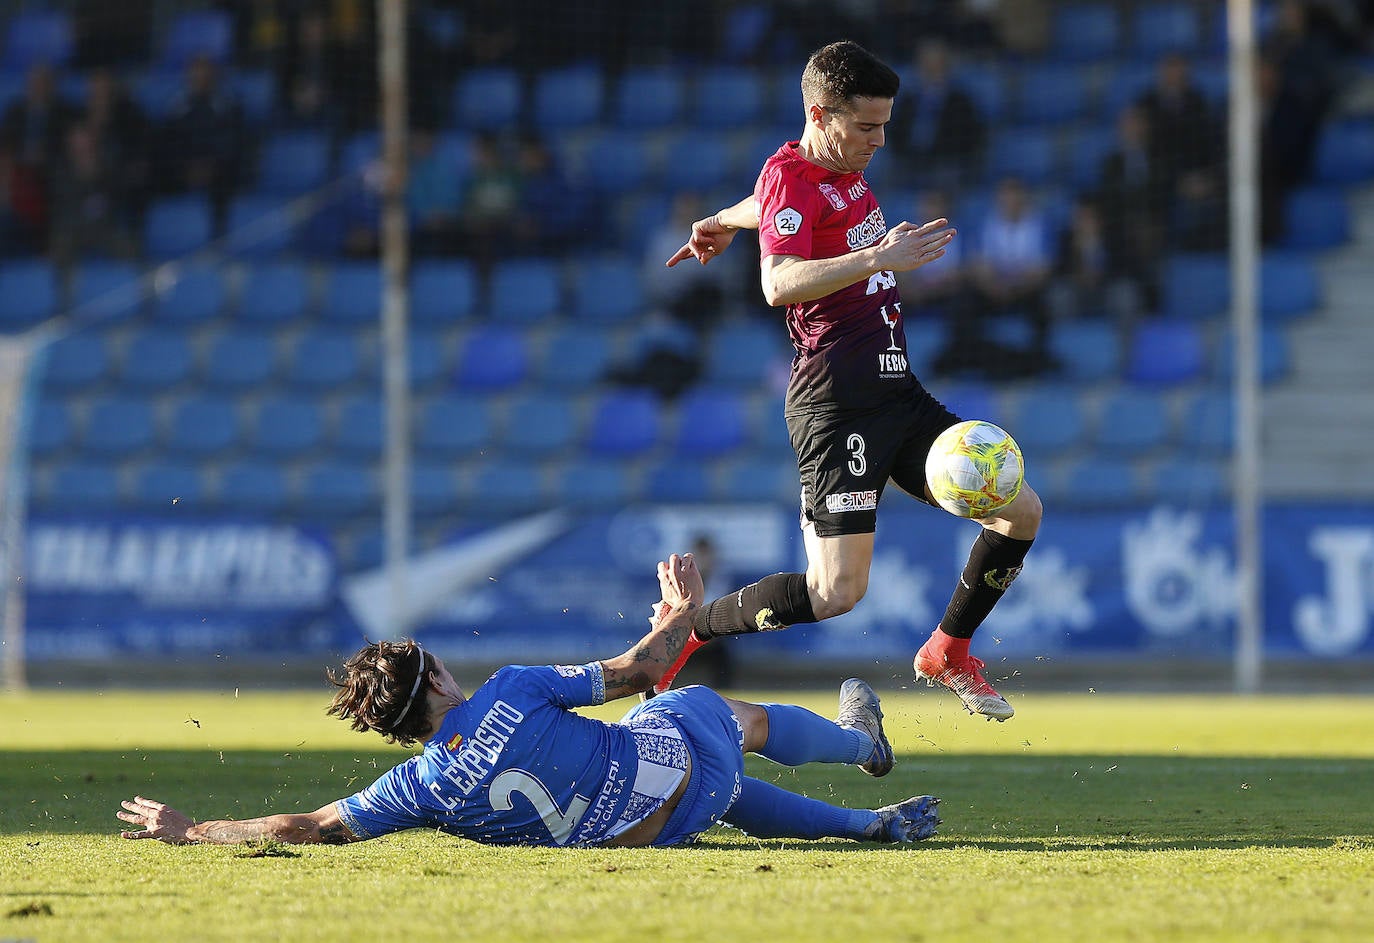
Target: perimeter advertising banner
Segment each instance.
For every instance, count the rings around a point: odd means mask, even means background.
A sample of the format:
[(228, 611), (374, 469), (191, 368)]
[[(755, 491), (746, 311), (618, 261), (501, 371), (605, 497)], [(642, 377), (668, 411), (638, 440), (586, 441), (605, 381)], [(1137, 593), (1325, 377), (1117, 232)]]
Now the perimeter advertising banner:
[[(494, 661), (549, 661), (601, 657), (640, 636), (657, 593), (655, 561), (707, 537), (716, 550), (707, 590), (716, 595), (772, 572), (806, 567), (794, 511), (776, 506), (695, 506), (628, 509), (615, 514), (577, 515), (555, 511), (481, 528), (457, 528), (449, 544), (415, 558), (401, 594), (383, 571), (342, 574), (323, 530), (242, 522), (162, 523), (117, 519), (31, 520), (27, 558), (28, 650), (31, 658), (167, 654), (348, 652), (363, 639), (413, 633), (444, 655)], [(1236, 583), (1230, 515), (1223, 511), (1155, 507), (1122, 514), (1054, 513), (1048, 519), (1023, 572), (982, 630), (1000, 657), (1071, 657), (1076, 654), (1227, 654), (1235, 624)], [(1272, 507), (1265, 516), (1266, 649), (1272, 655), (1328, 657), (1374, 654), (1374, 509)], [(978, 526), (907, 502), (883, 506), (867, 595), (854, 612), (816, 626), (795, 628), (750, 640), (750, 654), (844, 659), (909, 657), (939, 619)]]

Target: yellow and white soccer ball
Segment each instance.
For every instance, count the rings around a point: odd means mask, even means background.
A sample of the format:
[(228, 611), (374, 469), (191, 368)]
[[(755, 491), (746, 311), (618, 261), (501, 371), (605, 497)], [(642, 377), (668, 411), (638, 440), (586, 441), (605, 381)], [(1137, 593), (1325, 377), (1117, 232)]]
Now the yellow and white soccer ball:
[(933, 497), (942, 508), (960, 517), (981, 518), (1000, 510), (1017, 497), (1024, 482), (1024, 469), (1021, 451), (1012, 437), (996, 424), (980, 420), (970, 420), (953, 425), (936, 438), (927, 456), (926, 477)]

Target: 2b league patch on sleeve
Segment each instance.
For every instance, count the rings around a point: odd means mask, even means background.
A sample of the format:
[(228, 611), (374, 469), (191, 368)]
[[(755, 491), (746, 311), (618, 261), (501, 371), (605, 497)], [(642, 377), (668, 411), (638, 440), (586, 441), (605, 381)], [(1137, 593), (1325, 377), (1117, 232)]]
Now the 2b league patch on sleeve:
[(777, 233), (782, 236), (789, 236), (794, 235), (798, 232), (803, 219), (802, 214), (790, 207), (785, 207), (774, 216), (774, 227)]

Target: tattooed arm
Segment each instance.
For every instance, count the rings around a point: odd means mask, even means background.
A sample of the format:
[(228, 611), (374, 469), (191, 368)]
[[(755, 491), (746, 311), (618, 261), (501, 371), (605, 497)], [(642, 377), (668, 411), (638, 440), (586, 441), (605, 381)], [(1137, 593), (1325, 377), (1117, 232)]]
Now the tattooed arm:
[(704, 594), (703, 581), (692, 554), (674, 555), (657, 565), (662, 599), (651, 622), (651, 631), (622, 655), (601, 662), (605, 681), (605, 697), (607, 701), (648, 690), (678, 658), (692, 630), (692, 610), (702, 603)]
[(342, 844), (361, 840), (350, 831), (339, 815), (333, 802), (311, 813), (297, 814), (280, 814), (245, 820), (211, 820), (196, 822), (182, 813), (158, 801), (136, 796), (121, 803), (124, 810), (116, 814), (120, 820), (145, 827), (143, 831), (123, 831), (120, 836), (129, 839), (155, 839), (174, 844), (195, 843), (233, 844), (260, 840), (272, 840), (293, 844)]

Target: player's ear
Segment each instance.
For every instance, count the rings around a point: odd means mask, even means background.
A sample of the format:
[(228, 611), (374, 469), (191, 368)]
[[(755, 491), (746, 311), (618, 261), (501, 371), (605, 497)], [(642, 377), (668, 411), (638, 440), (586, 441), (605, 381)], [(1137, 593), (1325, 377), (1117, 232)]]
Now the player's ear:
[(808, 106), (807, 111), (808, 121), (817, 125), (823, 124), (825, 113), (824, 107), (818, 104), (812, 104)]

